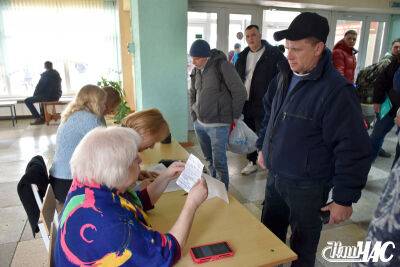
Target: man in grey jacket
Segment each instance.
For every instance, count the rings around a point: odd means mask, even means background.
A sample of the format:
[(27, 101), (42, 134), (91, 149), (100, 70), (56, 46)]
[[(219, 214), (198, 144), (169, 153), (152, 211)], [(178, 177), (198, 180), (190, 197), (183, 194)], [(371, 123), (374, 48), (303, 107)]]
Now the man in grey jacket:
[(227, 163), (226, 150), (228, 143), (229, 132), (231, 123), (239, 118), (247, 95), (245, 88), (233, 65), (228, 62), (224, 53), (215, 49), (211, 50), (209, 45), (206, 41), (198, 39), (191, 45), (190, 54), (195, 67), (191, 74), (190, 102), (191, 108), (191, 114), (194, 124), (195, 131), (204, 156), (209, 164), (209, 171), (212, 176), (217, 178), (223, 182), (228, 190), (229, 182), (229, 176)]

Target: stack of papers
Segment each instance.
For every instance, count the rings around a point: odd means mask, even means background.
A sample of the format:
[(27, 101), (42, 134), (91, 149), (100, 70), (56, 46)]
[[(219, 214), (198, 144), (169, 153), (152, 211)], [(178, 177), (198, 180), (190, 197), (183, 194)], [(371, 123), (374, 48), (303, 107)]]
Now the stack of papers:
[[(192, 187), (203, 177), (206, 181), (208, 188), (208, 195), (207, 200), (212, 198), (217, 197), (229, 204), (228, 195), (224, 183), (208, 175), (203, 173), (204, 164), (195, 156), (191, 154), (188, 159), (185, 166), (184, 170), (178, 178), (170, 182), (164, 192), (168, 192), (175, 191), (182, 189), (189, 192)], [(161, 173), (167, 169), (164, 165), (160, 163), (151, 167), (146, 170)]]

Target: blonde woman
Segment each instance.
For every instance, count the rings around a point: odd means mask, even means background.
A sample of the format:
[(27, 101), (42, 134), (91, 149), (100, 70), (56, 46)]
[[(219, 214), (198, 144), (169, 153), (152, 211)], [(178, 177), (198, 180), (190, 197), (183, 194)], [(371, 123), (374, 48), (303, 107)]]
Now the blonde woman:
[[(122, 120), (122, 126), (133, 129), (140, 134), (143, 140), (139, 148), (140, 152), (146, 149), (154, 147), (155, 143), (160, 142), (167, 138), (170, 133), (169, 127), (161, 112), (157, 109), (153, 108), (154, 109), (150, 109), (136, 112), (129, 115)], [(139, 180), (151, 179), (144, 184), (145, 186), (159, 174), (153, 172), (141, 171), (139, 176)]]
[(138, 151), (142, 151), (148, 148), (153, 148), (155, 143), (160, 142), (167, 138), (169, 136), (170, 132), (168, 124), (158, 109), (151, 109), (140, 111), (133, 113), (124, 118), (122, 122), (122, 126), (133, 129), (139, 133), (143, 139), (143, 140)]
[(52, 165), (50, 169), (50, 182), (56, 197), (60, 202), (64, 203), (67, 194), (72, 182), (72, 178), (69, 163), (72, 155), (76, 147), (84, 136), (91, 130), (99, 126), (105, 126), (104, 115), (106, 104), (107, 93), (99, 87), (94, 85), (86, 85), (80, 89), (73, 102), (70, 103), (62, 114), (61, 123), (57, 131), (56, 143), (56, 147)]

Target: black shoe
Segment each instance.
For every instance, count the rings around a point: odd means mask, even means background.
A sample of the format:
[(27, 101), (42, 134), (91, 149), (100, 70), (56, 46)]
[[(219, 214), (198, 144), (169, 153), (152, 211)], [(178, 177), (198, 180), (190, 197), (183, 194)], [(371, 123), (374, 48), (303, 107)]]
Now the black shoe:
[(382, 149), (380, 149), (378, 153), (378, 156), (381, 157), (386, 158), (390, 158), (391, 156), (391, 154)]
[(40, 125), (45, 123), (44, 119), (40, 118), (36, 119), (34, 120), (36, 121), (31, 122), (30, 125)]

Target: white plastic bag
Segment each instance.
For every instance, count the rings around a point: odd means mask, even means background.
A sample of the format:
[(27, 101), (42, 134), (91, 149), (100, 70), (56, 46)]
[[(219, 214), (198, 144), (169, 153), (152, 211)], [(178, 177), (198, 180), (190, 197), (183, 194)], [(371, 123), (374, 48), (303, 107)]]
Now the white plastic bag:
[(229, 150), (234, 153), (243, 154), (248, 154), (253, 152), (256, 151), (256, 142), (258, 138), (258, 137), (243, 121), (241, 117), (237, 122), (236, 125), (231, 132), (229, 136), (229, 141), (228, 150)]

